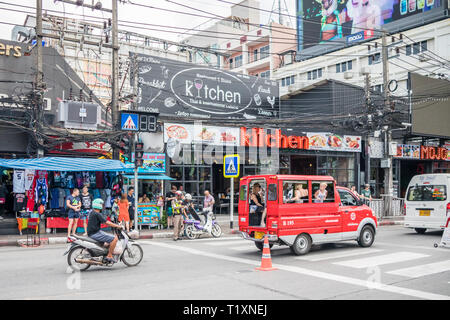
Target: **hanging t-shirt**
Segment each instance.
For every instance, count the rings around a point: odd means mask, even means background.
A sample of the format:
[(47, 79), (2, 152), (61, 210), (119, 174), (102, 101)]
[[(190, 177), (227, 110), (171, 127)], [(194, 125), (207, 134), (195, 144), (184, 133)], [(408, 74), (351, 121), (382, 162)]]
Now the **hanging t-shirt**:
[(61, 185), (61, 173), (59, 172), (54, 172), (53, 177), (54, 186), (56, 187), (60, 187)]
[(25, 188), (25, 171), (23, 170), (14, 170), (13, 183), (13, 193), (25, 193), (26, 189)]
[(59, 203), (58, 207), (60, 208), (64, 208), (65, 207), (65, 203), (66, 193), (64, 189), (60, 188), (58, 189), (59, 197)]
[(26, 205), (26, 210), (30, 212), (34, 211), (35, 205), (35, 192), (34, 187), (33, 189), (27, 190), (26, 193), (27, 200)]
[(35, 170), (25, 169), (25, 190), (29, 190), (33, 188), (34, 181), (35, 177)]
[(60, 175), (60, 185), (62, 188), (66, 188), (67, 186), (67, 172), (61, 172)]
[(107, 199), (106, 189), (102, 189), (101, 191), (100, 189), (101, 198), (105, 203)]
[(68, 173), (66, 177), (66, 187), (70, 189), (76, 188), (75, 187), (75, 178), (73, 173)]
[(100, 172), (96, 172), (96, 188), (100, 189), (104, 188), (103, 179), (104, 173), (99, 171)]
[(112, 207), (111, 198), (111, 189), (104, 189), (105, 192), (107, 197), (105, 203), (105, 208), (110, 208)]
[(93, 192), (94, 199), (96, 199), (101, 198), (101, 194), (99, 189), (94, 189)]
[(36, 203), (40, 202), (45, 205), (48, 201), (48, 197), (47, 180), (44, 178), (40, 178), (36, 180), (36, 184), (35, 191), (36, 189), (35, 199)]
[(83, 185), (91, 186), (90, 185), (90, 177), (89, 172), (82, 172), (83, 181)]
[(83, 179), (82, 174), (81, 172), (77, 172), (76, 174), (75, 172), (76, 183), (76, 187), (80, 189), (83, 187)]
[(90, 183), (90, 187), (92, 188), (96, 188), (96, 172), (90, 171), (92, 172), (89, 172)]
[(51, 196), (50, 207), (51, 209), (55, 209), (59, 208), (59, 189), (54, 188), (56, 189), (51, 189)]
[(23, 193), (19, 193), (14, 195), (14, 211), (19, 212), (17, 211), (21, 211), (25, 209), (26, 201), (26, 195)]

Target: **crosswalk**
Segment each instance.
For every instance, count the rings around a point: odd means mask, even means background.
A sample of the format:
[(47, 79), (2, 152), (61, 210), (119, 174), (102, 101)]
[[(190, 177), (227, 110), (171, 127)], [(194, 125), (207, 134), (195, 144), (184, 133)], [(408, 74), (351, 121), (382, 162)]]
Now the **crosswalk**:
[[(324, 262), (337, 267), (352, 269), (362, 270), (373, 267), (380, 267), (383, 272), (390, 275), (408, 278), (418, 278), (437, 274), (450, 271), (450, 260), (436, 261), (432, 261), (433, 256), (426, 251), (420, 252), (414, 252), (408, 248), (399, 248), (395, 252), (391, 246), (373, 248), (347, 247), (313, 251), (306, 255), (302, 256), (292, 256), (293, 261), (313, 263), (318, 262)], [(235, 237), (226, 239), (205, 239), (205, 245), (219, 249), (230, 250), (240, 254), (247, 252), (254, 252), (257, 250), (253, 242)]]

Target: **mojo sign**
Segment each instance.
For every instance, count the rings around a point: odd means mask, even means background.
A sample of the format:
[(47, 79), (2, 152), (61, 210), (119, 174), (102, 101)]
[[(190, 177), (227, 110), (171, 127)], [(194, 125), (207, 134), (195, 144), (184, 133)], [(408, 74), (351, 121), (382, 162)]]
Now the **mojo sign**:
[(278, 116), (278, 99), (279, 93), (277, 83), (267, 79), (250, 76), (207, 67), (202, 67), (167, 59), (139, 54), (136, 59), (138, 64), (138, 111), (157, 112), (161, 115), (203, 119), (245, 119), (270, 118)]

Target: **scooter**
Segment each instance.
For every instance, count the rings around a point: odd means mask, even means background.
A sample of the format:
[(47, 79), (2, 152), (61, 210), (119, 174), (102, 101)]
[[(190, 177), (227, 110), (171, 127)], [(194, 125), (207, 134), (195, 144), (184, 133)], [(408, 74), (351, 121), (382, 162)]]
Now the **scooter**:
[(205, 222), (203, 225), (201, 221), (193, 219), (188, 219), (184, 221), (185, 227), (185, 232), (186, 236), (190, 239), (195, 239), (199, 237), (204, 234), (209, 234), (216, 238), (221, 236), (222, 232), (220, 225), (215, 221), (215, 216), (211, 210), (205, 210), (201, 213), (205, 216)]
[(92, 265), (107, 267), (112, 267), (114, 263), (121, 261), (128, 266), (136, 266), (143, 260), (143, 250), (141, 246), (130, 238), (130, 236), (122, 229), (114, 228), (114, 232), (118, 237), (118, 241), (115, 248), (113, 258), (114, 262), (110, 263), (105, 259), (108, 253), (109, 249), (105, 246), (103, 242), (99, 242), (91, 238), (75, 235), (69, 237), (70, 244), (68, 250), (63, 255), (68, 255), (67, 260), (70, 267), (75, 271), (85, 271)]

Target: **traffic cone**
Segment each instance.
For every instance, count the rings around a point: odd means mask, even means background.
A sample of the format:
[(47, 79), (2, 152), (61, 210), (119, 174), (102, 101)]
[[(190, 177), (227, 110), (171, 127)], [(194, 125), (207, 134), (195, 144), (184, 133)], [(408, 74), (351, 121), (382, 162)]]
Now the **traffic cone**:
[(277, 268), (272, 267), (272, 263), (271, 258), (269, 243), (267, 235), (266, 235), (264, 239), (264, 242), (262, 254), (261, 267), (254, 268), (257, 270), (264, 271), (268, 271), (277, 270)]

